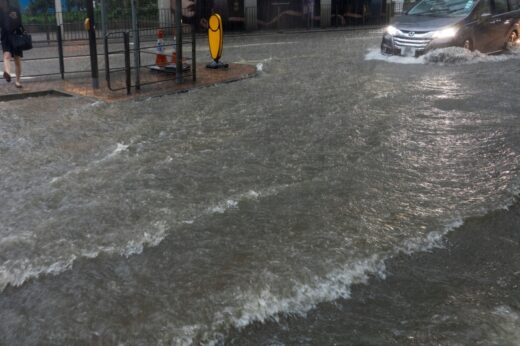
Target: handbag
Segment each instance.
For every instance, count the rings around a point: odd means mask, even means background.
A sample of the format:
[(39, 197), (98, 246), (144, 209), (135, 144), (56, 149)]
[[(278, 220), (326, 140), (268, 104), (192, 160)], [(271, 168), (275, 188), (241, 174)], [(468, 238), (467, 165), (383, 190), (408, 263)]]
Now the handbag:
[(23, 33), (13, 33), (11, 36), (11, 44), (14, 51), (24, 51), (29, 50), (33, 48), (31, 35), (26, 32), (21, 32)]

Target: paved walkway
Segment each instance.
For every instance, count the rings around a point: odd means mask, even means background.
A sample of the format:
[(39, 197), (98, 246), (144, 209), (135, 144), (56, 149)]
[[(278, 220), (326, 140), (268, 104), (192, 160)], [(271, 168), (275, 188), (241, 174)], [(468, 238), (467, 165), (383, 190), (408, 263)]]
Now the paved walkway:
[(55, 77), (39, 77), (29, 80), (23, 80), (23, 89), (16, 89), (14, 82), (8, 83), (4, 80), (0, 80), (0, 101), (7, 101), (29, 97), (42, 96), (52, 94), (86, 96), (102, 100), (107, 102), (163, 95), (182, 92), (197, 88), (205, 87), (222, 83), (226, 83), (256, 76), (256, 66), (241, 64), (230, 64), (229, 68), (216, 70), (206, 68), (204, 64), (197, 64), (196, 74), (198, 78), (193, 83), (191, 74), (189, 71), (181, 84), (176, 83), (174, 73), (166, 73), (151, 71), (143, 68), (140, 75), (141, 83), (141, 88), (138, 92), (132, 87), (131, 94), (127, 96), (124, 73), (120, 72), (111, 74), (111, 90), (104, 79), (104, 75), (100, 73), (100, 89), (92, 89), (92, 81), (89, 75), (83, 74), (79, 76), (66, 76), (65, 80)]

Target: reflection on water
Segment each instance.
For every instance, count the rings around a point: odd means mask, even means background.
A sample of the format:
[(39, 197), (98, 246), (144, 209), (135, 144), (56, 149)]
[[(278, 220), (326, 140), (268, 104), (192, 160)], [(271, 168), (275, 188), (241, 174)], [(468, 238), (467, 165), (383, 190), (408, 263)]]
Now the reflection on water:
[[(71, 343), (184, 344), (222, 340), (229, 328), (279, 318), (285, 314), (304, 315), (321, 303), (349, 297), (352, 283), (365, 283), (371, 274), (383, 279), (386, 274), (384, 260), (400, 252), (410, 253), (442, 245), (442, 235), (462, 224), (465, 220), (511, 204), (519, 182), (519, 130), (508, 101), (515, 92), (507, 84), (516, 82), (508, 71), (515, 61), (484, 65), (399, 65), (364, 59), (364, 52), (375, 43), (352, 39), (346, 47), (342, 32), (291, 36), (292, 45), (262, 45), (262, 37), (246, 38), (253, 44), (233, 52), (228, 61), (261, 61), (259, 78), (140, 102), (94, 105), (83, 99), (62, 100), (60, 104), (39, 100), (6, 104), (0, 112), (2, 172), (1, 192), (5, 202), (0, 207), (0, 287), (7, 286), (0, 295), (0, 343)], [(327, 59), (316, 59), (317, 52), (328, 52)], [(492, 67), (494, 75), (474, 71), (486, 71)]]

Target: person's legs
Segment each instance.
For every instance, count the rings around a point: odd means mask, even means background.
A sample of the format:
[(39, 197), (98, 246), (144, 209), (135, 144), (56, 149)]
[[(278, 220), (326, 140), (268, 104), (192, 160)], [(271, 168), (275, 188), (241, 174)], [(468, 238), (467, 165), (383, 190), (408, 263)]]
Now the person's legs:
[(11, 66), (10, 68), (11, 53), (6, 51), (3, 55), (4, 70), (4, 74), (3, 75), (7, 82), (10, 82), (11, 78), (10, 76)]
[(15, 67), (16, 81), (15, 83), (17, 87), (20, 87), (21, 85), (21, 74), (22, 70), (21, 65), (21, 59), (19, 56), (15, 56), (14, 59), (15, 63)]

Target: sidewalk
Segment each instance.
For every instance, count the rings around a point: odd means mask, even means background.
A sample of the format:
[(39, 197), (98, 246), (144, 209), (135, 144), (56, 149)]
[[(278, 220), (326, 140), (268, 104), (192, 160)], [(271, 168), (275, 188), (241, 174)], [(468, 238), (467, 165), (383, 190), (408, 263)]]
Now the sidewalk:
[(241, 64), (230, 64), (229, 68), (216, 70), (206, 68), (204, 64), (197, 64), (197, 78), (194, 83), (190, 72), (185, 73), (184, 82), (180, 84), (175, 83), (175, 73), (166, 73), (150, 71), (143, 68), (140, 75), (141, 87), (139, 91), (132, 87), (131, 94), (127, 95), (123, 72), (113, 73), (111, 77), (112, 81), (111, 85), (112, 89), (120, 89), (116, 91), (110, 90), (101, 72), (100, 74), (99, 89), (92, 89), (92, 80), (88, 74), (83, 74), (79, 76), (67, 76), (64, 81), (57, 77), (39, 77), (29, 80), (23, 80), (23, 89), (15, 88), (14, 82), (8, 83), (4, 80), (0, 80), (0, 102), (18, 99), (51, 95), (64, 96), (82, 96), (94, 98), (108, 102), (153, 97), (189, 91), (193, 89), (206, 87), (223, 83), (228, 83), (256, 76), (256, 66)]

